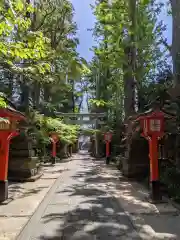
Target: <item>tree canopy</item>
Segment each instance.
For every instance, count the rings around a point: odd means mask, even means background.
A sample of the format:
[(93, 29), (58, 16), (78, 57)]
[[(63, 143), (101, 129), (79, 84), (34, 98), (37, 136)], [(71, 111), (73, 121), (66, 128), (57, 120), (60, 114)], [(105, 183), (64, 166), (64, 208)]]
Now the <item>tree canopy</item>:
[[(0, 88), (18, 107), (22, 111), (29, 115), (33, 111), (51, 118), (55, 117), (55, 112), (79, 112), (82, 106), (84, 93), (88, 96), (89, 111), (102, 111), (107, 113), (106, 124), (111, 128), (117, 127), (132, 114), (145, 110), (148, 105), (158, 97), (165, 98), (164, 92), (174, 83), (178, 83), (178, 53), (179, 53), (177, 28), (180, 24), (176, 15), (179, 4), (175, 1), (169, 1), (172, 16), (175, 21), (173, 31), (173, 46), (168, 45), (163, 33), (166, 28), (158, 17), (165, 3), (153, 0), (111, 0), (97, 0), (91, 9), (97, 20), (92, 32), (97, 44), (93, 47), (94, 57), (89, 63), (78, 54), (77, 49), (79, 42), (77, 35), (78, 28), (74, 18), (74, 9), (72, 3), (68, 0), (33, 1), (25, 0), (5, 0), (0, 3), (1, 20), (0, 25)], [(170, 54), (173, 60), (173, 73), (169, 61)], [(2, 107), (5, 104), (2, 99)]]
[[(94, 53), (94, 57), (90, 65), (91, 73), (89, 77), (89, 87), (91, 95), (90, 103), (94, 102), (97, 108), (107, 112), (110, 122), (123, 122), (125, 118), (137, 112), (145, 110), (145, 106), (155, 99), (153, 98), (158, 96), (159, 92), (154, 89), (159, 89), (159, 84), (163, 85), (165, 82), (158, 83), (159, 76), (164, 74), (164, 81), (168, 73), (172, 83), (172, 71), (169, 62), (169, 48), (163, 48), (165, 41), (163, 32), (166, 28), (158, 17), (164, 4), (156, 1), (115, 1), (117, 0), (109, 1), (104, 0), (102, 1), (97, 1), (93, 7), (93, 11), (96, 17), (96, 24), (93, 30), (94, 37), (97, 41), (96, 45), (93, 49)], [(98, 83), (98, 92), (93, 90)], [(170, 86), (170, 82), (167, 82), (166, 87)]]

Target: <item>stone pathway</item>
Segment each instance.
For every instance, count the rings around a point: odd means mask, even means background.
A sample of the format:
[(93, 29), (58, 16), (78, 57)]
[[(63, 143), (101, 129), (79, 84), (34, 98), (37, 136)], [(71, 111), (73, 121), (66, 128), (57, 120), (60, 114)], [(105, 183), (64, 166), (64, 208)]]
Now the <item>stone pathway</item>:
[(55, 182), (59, 178), (60, 178), (62, 173), (68, 172), (68, 165), (70, 165), (70, 162), (66, 163), (62, 163), (55, 166), (44, 167), (44, 174), (40, 179), (35, 182), (18, 183), (14, 183), (10, 182), (9, 185), (9, 201), (6, 202), (8, 203), (0, 206), (0, 240), (14, 240), (22, 228), (28, 221), (45, 196), (46, 196), (51, 187)]
[(102, 160), (100, 163), (91, 161), (87, 155), (79, 155), (71, 164), (67, 173), (62, 175), (60, 179), (55, 184), (28, 224), (21, 233), (17, 239), (20, 240), (86, 240), (93, 240), (100, 239), (98, 240), (135, 239), (140, 239), (133, 226), (131, 221), (119, 203), (119, 201), (112, 195), (108, 185), (110, 179), (101, 177), (101, 170)]
[(128, 181), (122, 177), (119, 171), (111, 166), (106, 166), (102, 160), (99, 161), (90, 159), (89, 156), (82, 153), (74, 156), (72, 161), (65, 163), (58, 164), (52, 168), (47, 168), (46, 172), (43, 177), (35, 183), (27, 183), (24, 185), (19, 184), (10, 186), (10, 191), (15, 199), (7, 205), (0, 207), (0, 240), (85, 240), (132, 240), (141, 240), (180, 239), (180, 220), (179, 211), (168, 202), (164, 204), (158, 205), (151, 204), (146, 201), (147, 191), (140, 185), (136, 183)]
[[(166, 240), (175, 239), (180, 239), (180, 230), (179, 226), (180, 222), (180, 213), (178, 209), (173, 206), (171, 202), (167, 200), (165, 203), (157, 204), (150, 204), (147, 200), (149, 194), (147, 190), (142, 185), (135, 182), (131, 182), (123, 177), (116, 169), (110, 166), (106, 167), (105, 164), (101, 164), (101, 168), (102, 170), (100, 175), (104, 182), (109, 179), (108, 184), (108, 190), (118, 201), (121, 206), (129, 217), (133, 225), (138, 233), (139, 237), (144, 240), (153, 240), (168, 239)], [(132, 236), (126, 239), (134, 239)]]

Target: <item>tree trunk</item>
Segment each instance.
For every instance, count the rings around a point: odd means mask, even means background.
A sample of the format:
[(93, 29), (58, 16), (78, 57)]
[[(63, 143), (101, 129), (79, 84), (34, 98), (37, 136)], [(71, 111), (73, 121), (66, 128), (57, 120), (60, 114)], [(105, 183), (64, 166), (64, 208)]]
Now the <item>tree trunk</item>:
[(23, 80), (21, 83), (21, 105), (20, 103), (22, 111), (28, 113), (29, 111), (29, 106), (30, 108), (29, 104), (30, 90), (28, 85), (24, 79)]
[(171, 0), (172, 12), (173, 28), (172, 45), (172, 53), (173, 65), (174, 81), (174, 85), (179, 84), (180, 84), (180, 1), (176, 0)]
[(135, 113), (136, 97), (136, 82), (135, 78), (136, 58), (136, 49), (135, 45), (136, 39), (135, 35), (136, 29), (136, 15), (137, 7), (136, 0), (129, 0), (129, 16), (131, 23), (129, 39), (126, 40), (129, 42), (129, 47), (126, 48), (124, 52), (127, 59), (127, 64), (124, 64), (124, 91), (125, 97), (124, 101), (125, 117), (126, 119), (131, 115)]
[[(29, 103), (30, 91), (27, 81), (28, 83), (28, 79), (24, 78), (26, 77), (21, 75), (20, 77), (21, 85), (21, 108), (23, 112), (29, 113)], [(26, 12), (26, 17), (29, 18), (30, 18), (30, 13), (28, 12)], [(30, 0), (26, 0), (26, 3), (29, 4), (30, 4)]]
[(47, 104), (49, 102), (50, 98), (50, 90), (49, 92), (50, 89), (48, 84), (44, 84), (44, 100)]
[(32, 99), (33, 103), (33, 107), (38, 110), (39, 109), (40, 95), (40, 89), (41, 91), (40, 87), (40, 83), (36, 82), (33, 84)]
[(71, 80), (69, 81), (71, 85), (72, 90), (71, 88), (71, 100), (70, 98), (71, 106), (70, 107), (72, 112), (75, 112), (75, 99), (74, 94), (75, 88), (74, 84), (75, 86), (74, 81), (75, 80)]
[(135, 106), (134, 101), (134, 79), (132, 75), (132, 66), (130, 62), (131, 62), (129, 58), (129, 57), (131, 50), (130, 48), (126, 48), (125, 50), (125, 54), (129, 60), (128, 60), (126, 65), (125, 63), (123, 67), (124, 75), (123, 79), (124, 81), (124, 103), (125, 119), (126, 119), (133, 114), (134, 114), (135, 109), (134, 106)]
[[(170, 0), (172, 9), (172, 24), (173, 28), (172, 35), (172, 52), (173, 68), (174, 82), (174, 86), (180, 84), (180, 1), (178, 0)], [(176, 144), (175, 142), (176, 150), (176, 163), (177, 167), (180, 167), (180, 154), (178, 149), (179, 149), (180, 144), (180, 140), (179, 133), (176, 137)]]

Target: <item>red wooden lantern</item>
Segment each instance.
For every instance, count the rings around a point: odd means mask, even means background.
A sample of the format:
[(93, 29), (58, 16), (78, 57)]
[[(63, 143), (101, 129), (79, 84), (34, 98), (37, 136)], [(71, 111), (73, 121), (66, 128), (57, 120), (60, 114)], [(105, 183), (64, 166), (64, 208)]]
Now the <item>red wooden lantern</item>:
[(106, 164), (109, 164), (110, 154), (110, 143), (112, 140), (112, 133), (110, 132), (108, 132), (104, 134), (104, 139), (106, 143)]
[(8, 168), (9, 152), (10, 140), (14, 137), (19, 135), (19, 132), (17, 124), (20, 121), (24, 121), (26, 120), (25, 116), (21, 113), (12, 108), (1, 108), (0, 111), (0, 117), (6, 119), (6, 123), (5, 121), (0, 124), (0, 159), (1, 157), (0, 166), (0, 202), (1, 202), (5, 201), (8, 197), (8, 179), (7, 181)]
[(51, 133), (52, 148), (52, 157), (55, 158), (56, 156), (56, 145), (59, 140), (59, 138), (57, 134), (58, 133)]
[(54, 132), (51, 136), (51, 137), (56, 144), (59, 140), (59, 138), (57, 134), (55, 133)]
[(148, 115), (140, 117), (138, 120), (140, 120), (143, 131), (143, 134), (141, 134), (145, 137), (151, 136), (153, 135), (157, 137), (161, 137), (164, 133), (164, 114), (160, 111), (156, 111)]
[(158, 138), (163, 136), (164, 132), (164, 113), (160, 111), (156, 111), (144, 116), (143, 116), (137, 119), (141, 121), (140, 122), (143, 130), (142, 136), (146, 138), (148, 140), (149, 144), (149, 148), (150, 168), (150, 178), (152, 186), (152, 194), (151, 196), (153, 201), (161, 201), (162, 197), (160, 193), (159, 171), (158, 154)]
[(104, 134), (104, 140), (107, 142), (111, 142), (112, 138), (112, 133), (110, 132), (108, 132)]

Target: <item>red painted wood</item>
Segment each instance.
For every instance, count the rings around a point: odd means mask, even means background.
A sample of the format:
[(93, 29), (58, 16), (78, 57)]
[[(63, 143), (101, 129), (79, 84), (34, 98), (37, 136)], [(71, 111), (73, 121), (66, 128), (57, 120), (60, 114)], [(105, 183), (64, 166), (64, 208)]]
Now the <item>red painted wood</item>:
[(104, 134), (104, 140), (108, 142), (111, 142), (112, 138), (112, 133), (108, 132)]
[(110, 148), (108, 140), (106, 143), (106, 157), (109, 157), (110, 155)]
[(9, 152), (9, 150), (10, 140), (14, 137), (20, 134), (16, 131), (0, 131), (0, 180), (2, 181), (7, 180), (8, 168)]

